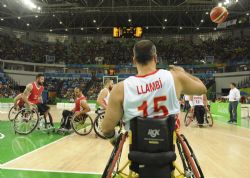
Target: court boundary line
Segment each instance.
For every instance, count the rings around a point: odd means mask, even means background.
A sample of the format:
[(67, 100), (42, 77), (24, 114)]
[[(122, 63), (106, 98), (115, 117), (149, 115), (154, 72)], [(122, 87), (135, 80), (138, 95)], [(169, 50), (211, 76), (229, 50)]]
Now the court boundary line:
[(3, 167), (0, 169), (9, 170), (14, 170), (27, 171), (31, 171), (42, 172), (57, 173), (68, 173), (79, 174), (83, 174), (98, 175), (102, 175), (102, 173), (94, 172), (77, 171), (66, 171), (54, 170), (40, 169), (24, 168), (19, 168), (7, 167)]
[(34, 150), (32, 150), (32, 151), (18, 157), (13, 159), (6, 162), (1, 165), (0, 166), (1, 170), (3, 167), (4, 166), (11, 163), (24, 157), (25, 156), (29, 155), (29, 154), (33, 153), (42, 149), (58, 142), (64, 139), (75, 135), (73, 132), (73, 134), (66, 136), (63, 137), (57, 140), (55, 140), (55, 141), (45, 145), (41, 147)]

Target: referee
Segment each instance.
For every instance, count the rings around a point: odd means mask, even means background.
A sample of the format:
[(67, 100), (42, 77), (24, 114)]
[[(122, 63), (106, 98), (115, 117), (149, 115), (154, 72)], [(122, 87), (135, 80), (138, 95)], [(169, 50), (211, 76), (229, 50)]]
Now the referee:
[(237, 108), (240, 98), (240, 91), (236, 88), (236, 84), (235, 83), (231, 83), (230, 86), (231, 89), (228, 96), (229, 101), (229, 105), (230, 121), (229, 119), (228, 123), (233, 124), (237, 124)]

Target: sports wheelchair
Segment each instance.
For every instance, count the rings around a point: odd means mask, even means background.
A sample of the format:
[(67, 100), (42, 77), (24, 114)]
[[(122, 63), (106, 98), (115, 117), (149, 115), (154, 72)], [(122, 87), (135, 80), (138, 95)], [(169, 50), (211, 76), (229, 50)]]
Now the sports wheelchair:
[(205, 109), (204, 119), (204, 123), (202, 124), (198, 124), (198, 123), (195, 116), (194, 115), (194, 108), (192, 111), (191, 107), (186, 113), (185, 115), (184, 122), (184, 123), (186, 127), (190, 125), (192, 122), (194, 125), (201, 126), (207, 126), (212, 127), (214, 123), (214, 121), (212, 115), (210, 111)]
[[(192, 149), (184, 135), (175, 132), (175, 116), (169, 116), (168, 118), (160, 119), (140, 118), (138, 117), (133, 119), (130, 123), (130, 131), (119, 135), (107, 164), (102, 175), (102, 178), (166, 178), (205, 178)], [(130, 142), (128, 158), (129, 160), (125, 165), (120, 168), (120, 160), (123, 146), (127, 137), (129, 137), (129, 142)], [(175, 145), (177, 146), (182, 163), (184, 171), (178, 167), (174, 160), (176, 160)], [(129, 166), (129, 173), (125, 173), (124, 171), (127, 166)]]
[(16, 118), (15, 117), (19, 111), (25, 107), (24, 104), (25, 103), (19, 103), (21, 102), (17, 103), (16, 107), (15, 105), (10, 108), (8, 115), (8, 119), (11, 121), (12, 121)]
[[(102, 132), (102, 130), (101, 126), (104, 118), (105, 112), (105, 110), (103, 109), (98, 108), (95, 112), (97, 115), (94, 121), (94, 130), (97, 136), (98, 136), (103, 139), (107, 139)], [(120, 133), (122, 129), (123, 123), (121, 122), (120, 121), (117, 125), (118, 133)]]
[[(50, 131), (54, 132), (55, 131), (54, 129), (48, 121), (47, 123), (47, 120), (44, 115), (40, 115), (36, 106), (37, 105), (33, 105), (29, 107), (24, 107), (24, 108), (19, 110), (16, 115), (13, 121), (14, 129), (15, 133), (17, 133), (21, 135), (26, 135), (30, 133), (36, 129), (37, 128), (40, 130), (45, 131), (48, 133), (50, 133)], [(48, 113), (50, 116), (51, 117), (50, 113)]]
[[(87, 135), (92, 131), (94, 124), (92, 119), (89, 114), (84, 113), (86, 114), (81, 115), (77, 117), (75, 115), (71, 115), (67, 116), (66, 120), (65, 122), (71, 121), (70, 122), (71, 128), (73, 129), (76, 134), (83, 136)], [(58, 128), (57, 133), (64, 134), (67, 132), (68, 132), (69, 134), (70, 130), (63, 130), (59, 129)], [(63, 120), (64, 119), (61, 119), (61, 123)], [(62, 126), (62, 123), (61, 124)]]

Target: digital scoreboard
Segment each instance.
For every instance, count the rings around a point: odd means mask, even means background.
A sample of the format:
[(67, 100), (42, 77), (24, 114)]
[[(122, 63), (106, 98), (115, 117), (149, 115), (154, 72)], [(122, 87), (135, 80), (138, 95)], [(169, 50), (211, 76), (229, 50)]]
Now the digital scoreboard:
[(113, 30), (113, 37), (116, 38), (141, 38), (143, 33), (143, 28), (141, 27), (114, 27)]

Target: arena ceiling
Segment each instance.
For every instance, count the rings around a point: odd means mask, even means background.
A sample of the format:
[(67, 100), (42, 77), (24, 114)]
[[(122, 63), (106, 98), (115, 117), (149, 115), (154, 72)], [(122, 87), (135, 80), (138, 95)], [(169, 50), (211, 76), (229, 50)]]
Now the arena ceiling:
[[(70, 34), (112, 34), (112, 28), (116, 26), (142, 26), (144, 29), (144, 33), (150, 33), (154, 34), (165, 33), (180, 33), (208, 31), (216, 30), (216, 24), (212, 23), (209, 16), (210, 10), (220, 2), (222, 3), (226, 1), (231, 2), (236, 2), (237, 0), (10, 0), (0, 0), (1, 4), (0, 9), (0, 26), (6, 26), (11, 28), (43, 32), (48, 32)], [(232, 3), (228, 8), (230, 14), (229, 19), (233, 19), (237, 17), (242, 17), (249, 16), (250, 10), (250, 0), (238, 0), (237, 3)]]

